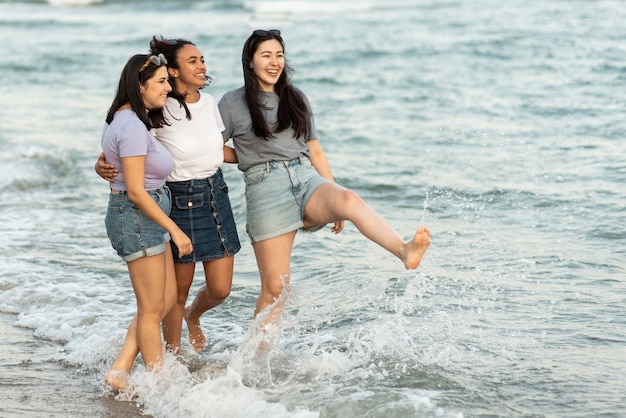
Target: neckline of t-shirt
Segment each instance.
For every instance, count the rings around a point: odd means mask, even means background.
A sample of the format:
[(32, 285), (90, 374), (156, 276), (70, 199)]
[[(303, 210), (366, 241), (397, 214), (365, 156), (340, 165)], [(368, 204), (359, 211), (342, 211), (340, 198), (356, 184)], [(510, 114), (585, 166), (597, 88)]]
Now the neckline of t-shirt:
[[(201, 92), (200, 91), (200, 96), (198, 100), (196, 102), (192, 103), (188, 103), (186, 102), (187, 107), (191, 109), (194, 108), (201, 106), (205, 101), (206, 99), (206, 94)], [(174, 98), (170, 97), (169, 97), (177, 103), (178, 103), (178, 100)]]

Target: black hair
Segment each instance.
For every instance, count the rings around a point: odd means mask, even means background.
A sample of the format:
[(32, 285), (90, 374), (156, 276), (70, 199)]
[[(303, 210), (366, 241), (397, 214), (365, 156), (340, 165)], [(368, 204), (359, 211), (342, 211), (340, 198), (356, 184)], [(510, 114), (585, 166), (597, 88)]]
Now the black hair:
[[(165, 39), (161, 36), (159, 40), (155, 35), (151, 40), (149, 50), (151, 54), (156, 55), (160, 53), (164, 55), (168, 62), (167, 67), (169, 68), (180, 69), (177, 59), (180, 49), (186, 45), (191, 45), (195, 46), (195, 44), (188, 40), (180, 38)], [(176, 83), (176, 78), (170, 78), (170, 82), (172, 85), (172, 91), (167, 95), (175, 99), (179, 102), (179, 105), (185, 109), (186, 117), (189, 121), (192, 118), (191, 113), (185, 101), (185, 95), (178, 92), (178, 90), (175, 85)]]
[(118, 88), (115, 96), (110, 107), (107, 112), (106, 121), (109, 125), (112, 121), (116, 112), (124, 105), (129, 104), (132, 110), (148, 129), (159, 128), (168, 123), (165, 119), (163, 108), (153, 109), (149, 109), (146, 113), (146, 107), (140, 92), (140, 85), (144, 85), (148, 80), (154, 76), (156, 72), (161, 66), (151, 64), (142, 69), (144, 65), (151, 56), (143, 54), (138, 54), (131, 57), (125, 65), (120, 76)]
[[(310, 133), (310, 121), (312, 113), (308, 106), (303, 94), (290, 83), (292, 69), (285, 59), (285, 66), (275, 86), (275, 93), (279, 96), (278, 118), (277, 125), (273, 127), (268, 126), (262, 112), (265, 107), (260, 98), (261, 90), (257, 79), (251, 66), (254, 55), (261, 43), (268, 40), (275, 39), (280, 43), (284, 51), (285, 47), (284, 42), (280, 34), (273, 30), (273, 31), (256, 31), (245, 41), (242, 53), (242, 61), (245, 89), (245, 97), (251, 116), (254, 134), (267, 140), (274, 137), (273, 132), (280, 132), (292, 127), (294, 134), (294, 138), (305, 137)], [(265, 35), (261, 35), (256, 32), (261, 32)]]

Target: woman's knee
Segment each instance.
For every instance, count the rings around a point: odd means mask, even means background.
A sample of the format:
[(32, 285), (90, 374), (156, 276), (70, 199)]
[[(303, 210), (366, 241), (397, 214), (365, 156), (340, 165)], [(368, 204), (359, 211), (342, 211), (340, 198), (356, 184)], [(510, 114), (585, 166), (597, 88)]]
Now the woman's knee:
[(263, 293), (275, 300), (279, 298), (283, 291), (284, 286), (282, 282), (282, 281), (275, 280), (270, 283), (264, 284), (262, 287), (262, 293)]
[(182, 288), (178, 287), (177, 292), (175, 296), (176, 302), (176, 304), (180, 304), (184, 305), (186, 302), (188, 298), (189, 292), (189, 288)]
[(138, 318), (141, 320), (155, 320), (160, 322), (165, 310), (166, 306), (166, 301), (165, 299), (159, 302), (154, 302), (150, 304), (139, 305), (137, 311)]
[(177, 303), (185, 303), (189, 295), (190, 290), (193, 277), (193, 275), (191, 280), (181, 279), (179, 275), (176, 276), (176, 291)]
[(348, 189), (343, 189), (340, 195), (340, 207), (348, 211), (358, 210), (360, 208), (365, 204), (363, 200), (357, 193), (353, 191)]
[(229, 286), (224, 285), (220, 286), (213, 286), (209, 288), (209, 291), (212, 297), (216, 300), (222, 301), (226, 299), (230, 294), (231, 292), (231, 287)]

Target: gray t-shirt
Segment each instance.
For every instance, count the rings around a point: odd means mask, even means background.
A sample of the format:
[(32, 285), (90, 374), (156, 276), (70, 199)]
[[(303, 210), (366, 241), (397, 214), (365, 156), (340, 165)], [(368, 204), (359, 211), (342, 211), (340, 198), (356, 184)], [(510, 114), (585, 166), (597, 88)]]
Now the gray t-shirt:
[[(218, 105), (225, 128), (223, 135), (225, 141), (232, 138), (238, 161), (238, 167), (242, 172), (256, 164), (274, 161), (288, 161), (303, 155), (310, 156), (306, 142), (317, 137), (313, 116), (310, 119), (310, 131), (307, 138), (294, 138), (292, 129), (290, 128), (278, 133), (274, 133), (274, 137), (266, 140), (254, 134), (251, 117), (245, 99), (245, 91), (243, 86), (237, 89), (228, 92), (223, 96)], [(262, 110), (270, 128), (276, 124), (279, 100), (277, 95), (272, 92), (263, 92), (264, 104), (268, 110)], [(310, 107), (308, 102), (305, 97), (306, 104)]]

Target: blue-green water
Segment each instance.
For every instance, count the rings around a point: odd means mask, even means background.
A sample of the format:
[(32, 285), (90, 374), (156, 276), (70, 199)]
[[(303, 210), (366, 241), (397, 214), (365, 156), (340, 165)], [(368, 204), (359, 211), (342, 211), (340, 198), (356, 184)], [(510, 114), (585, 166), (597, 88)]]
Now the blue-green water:
[[(135, 416), (139, 411), (158, 417), (616, 417), (626, 416), (626, 268), (626, 148), (624, 144), (626, 91), (625, 9), (620, 1), (329, 1), (106, 1), (93, 4), (0, 1), (1, 74), (0, 143), (0, 310), (7, 329), (0, 380), (1, 416), (85, 416)], [(145, 53), (151, 35), (190, 38), (203, 51), (214, 82), (207, 91), (217, 97), (241, 84), (240, 49), (252, 28), (281, 28), (295, 82), (311, 100), (320, 137), (338, 182), (357, 191), (408, 238), (422, 222), (433, 231), (432, 245), (419, 270), (407, 273), (396, 259), (360, 236), (351, 224), (338, 237), (327, 231), (297, 237), (292, 266), (292, 295), (273, 352), (256, 359), (245, 349), (253, 336), (247, 334), (259, 285), (254, 258), (246, 233), (241, 174), (232, 166), (225, 170), (244, 248), (236, 258), (234, 285), (229, 301), (202, 317), (209, 344), (198, 356), (185, 341), (183, 358), (168, 365), (157, 382), (142, 372), (140, 361), (134, 371), (138, 405), (108, 393), (101, 376), (114, 359), (135, 306), (126, 270), (106, 239), (103, 222), (108, 186), (93, 173), (103, 121), (124, 62), (134, 53)], [(47, 388), (58, 386), (48, 397), (41, 397), (41, 375)]]

